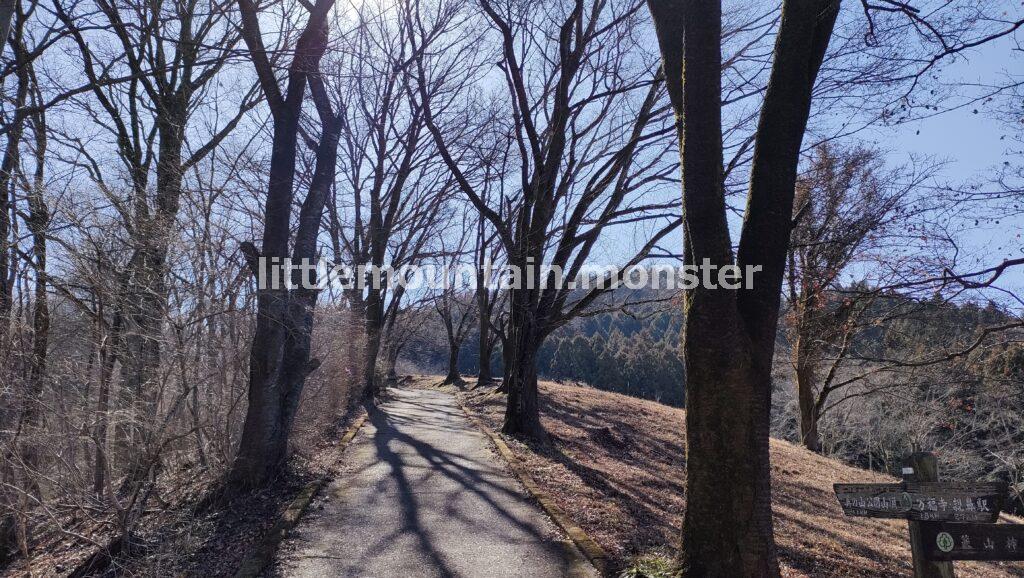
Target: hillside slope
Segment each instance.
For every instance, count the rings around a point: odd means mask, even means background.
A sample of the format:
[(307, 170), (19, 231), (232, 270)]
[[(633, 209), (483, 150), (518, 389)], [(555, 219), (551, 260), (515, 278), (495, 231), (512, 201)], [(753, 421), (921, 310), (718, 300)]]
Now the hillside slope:
[[(538, 481), (573, 518), (612, 556), (618, 569), (640, 554), (667, 552), (677, 545), (684, 506), (684, 411), (656, 403), (588, 388), (541, 382), (542, 421), (553, 442), (549, 447), (532, 448), (515, 442), (510, 444)], [(906, 522), (845, 518), (832, 492), (833, 482), (891, 482), (891, 477), (847, 466), (783, 441), (773, 439), (771, 445), (776, 538), (784, 576), (911, 576), (911, 565)], [(499, 428), (504, 406), (504, 397), (488, 391), (458, 393), (464, 404), (493, 428)], [(957, 563), (958, 576), (1024, 576), (1024, 563)]]

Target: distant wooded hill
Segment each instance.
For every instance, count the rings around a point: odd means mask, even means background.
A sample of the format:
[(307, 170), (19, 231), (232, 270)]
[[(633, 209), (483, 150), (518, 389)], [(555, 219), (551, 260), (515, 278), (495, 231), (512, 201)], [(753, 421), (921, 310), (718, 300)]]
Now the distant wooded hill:
[[(603, 390), (622, 393), (679, 407), (685, 402), (683, 369), (679, 347), (683, 319), (681, 303), (677, 295), (667, 291), (639, 293), (622, 291), (615, 292), (607, 302), (644, 302), (618, 311), (607, 311), (574, 320), (553, 333), (541, 349), (538, 366), (541, 376), (550, 379), (582, 382)], [(1004, 323), (1009, 316), (993, 304), (909, 301), (897, 295), (878, 299), (874, 307), (886, 311), (902, 310), (893, 321), (859, 330), (853, 348), (856, 357), (878, 357), (905, 356), (967, 339), (982, 328)], [(427, 321), (420, 332), (421, 336), (403, 352), (404, 360), (424, 370), (443, 368), (448, 359), (444, 341), (435, 337), (444, 333), (433, 315), (425, 314)], [(474, 333), (467, 338), (460, 351), (459, 370), (473, 376), (479, 369), (478, 335)], [(780, 328), (778, 357), (783, 363), (788, 357), (789, 345), (784, 330)], [(501, 348), (499, 344), (491, 361), (496, 375), (502, 375)]]
[[(684, 404), (683, 367), (679, 351), (682, 316), (680, 304), (671, 291), (640, 292), (622, 290), (614, 293), (601, 307), (607, 308), (613, 302), (642, 303), (617, 311), (608, 311), (576, 319), (555, 331), (545, 342), (539, 353), (538, 370), (545, 379), (579, 381), (604, 390), (618, 392), (679, 407)], [(402, 353), (406, 361), (425, 370), (443, 368), (447, 361), (447, 351), (444, 341), (433, 337), (444, 333), (439, 324), (434, 332), (430, 327), (424, 328), (419, 339)], [(460, 351), (459, 369), (466, 375), (475, 375), (479, 369), (479, 336), (474, 333), (467, 338)], [(500, 343), (491, 359), (495, 374), (500, 376), (502, 369)], [(436, 322), (432, 317), (428, 326)]]

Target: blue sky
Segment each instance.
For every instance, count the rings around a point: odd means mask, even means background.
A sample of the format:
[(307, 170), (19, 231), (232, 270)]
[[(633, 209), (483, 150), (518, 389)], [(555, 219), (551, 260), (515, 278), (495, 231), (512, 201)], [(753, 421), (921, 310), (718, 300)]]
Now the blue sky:
[[(994, 117), (992, 105), (974, 104), (961, 108), (954, 108), (962, 102), (952, 98), (944, 105), (955, 109), (927, 119), (912, 122), (893, 128), (877, 128), (869, 138), (884, 149), (892, 152), (891, 163), (896, 164), (912, 155), (934, 157), (947, 163), (939, 176), (953, 185), (975, 182), (984, 187), (1005, 161), (1019, 165), (1022, 161), (1019, 138), (1020, 127), (1013, 134), (1007, 125)], [(1024, 242), (1017, 236), (1024, 228), (1024, 219), (1019, 217), (982, 219), (976, 228), (972, 220), (963, 224), (963, 247), (968, 253), (963, 262), (964, 270), (972, 265), (982, 268), (995, 265), (1004, 259), (1024, 257)], [(943, 70), (943, 78), (950, 83), (962, 82), (984, 84), (993, 84), (1014, 73), (1019, 76), (1024, 67), (1024, 59), (1014, 56), (1012, 38), (991, 43), (960, 58)], [(1024, 295), (1024, 268), (1008, 273), (999, 286)]]
[[(853, 139), (872, 143), (888, 153), (887, 165), (896, 167), (909, 162), (912, 157), (930, 157), (944, 164), (936, 177), (937, 183), (958, 187), (976, 183), (988, 190), (991, 179), (1006, 160), (1017, 166), (1023, 163), (1021, 130), (995, 118), (993, 104), (972, 103), (962, 106), (972, 100), (968, 90), (960, 89), (961, 96), (942, 101), (943, 111), (927, 118), (889, 127), (877, 126), (856, 134)], [(951, 222), (951, 228), (957, 230), (960, 249), (958, 272), (967, 273), (994, 266), (1005, 259), (1024, 257), (1024, 240), (1017, 236), (1024, 233), (1024, 216), (1004, 218), (995, 213), (996, 205), (972, 205), (970, 217)], [(1024, 71), (1024, 56), (1014, 57), (1014, 38), (1006, 38), (960, 55), (942, 68), (940, 77), (943, 82), (952, 86), (965, 83), (990, 85), (1001, 81), (1011, 74), (1018, 76)], [(997, 286), (1024, 298), (1024, 266), (1003, 274)], [(984, 296), (1018, 309), (1022, 306), (998, 291), (985, 291)], [(674, 251), (682, 246), (681, 234), (674, 234), (663, 245)], [(732, 215), (734, 243), (738, 237), (740, 222), (739, 215)], [(982, 218), (975, 226), (975, 215), (987, 213), (992, 218)], [(605, 252), (615, 255), (614, 248), (604, 247)]]

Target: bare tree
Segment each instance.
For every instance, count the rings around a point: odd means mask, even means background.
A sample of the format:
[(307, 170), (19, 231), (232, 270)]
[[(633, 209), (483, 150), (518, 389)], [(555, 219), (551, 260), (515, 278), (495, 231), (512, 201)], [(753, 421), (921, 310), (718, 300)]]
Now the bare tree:
[[(737, 250), (734, 256), (721, 174), (738, 165), (724, 162), (722, 119), (722, 2), (694, 0), (676, 2), (649, 0), (664, 62), (669, 93), (676, 115), (682, 156), (685, 262), (762, 268), (751, 290), (726, 291), (696, 288), (685, 295), (685, 347), (688, 420), (687, 510), (684, 522), (683, 561), (688, 575), (778, 576), (772, 526), (768, 445), (771, 375), (781, 291), (792, 226), (794, 190), (803, 140), (815, 97), (821, 97), (818, 81), (839, 13), (839, 0), (788, 0), (782, 3), (769, 77), (759, 103), (757, 130), (747, 139), (752, 151), (746, 209)], [(895, 108), (943, 58), (1012, 32), (1019, 24), (979, 37), (945, 33), (947, 26), (935, 26), (916, 8), (900, 2), (863, 3), (868, 47), (875, 46), (885, 25), (901, 18), (913, 41), (941, 47), (927, 58), (880, 58), (881, 63), (902, 61), (904, 74), (882, 78), (878, 85), (894, 91), (894, 82), (905, 82)], [(724, 507), (746, 522), (736, 525), (734, 518), (715, 515)], [(894, 115), (888, 105), (881, 113), (883, 119)], [(744, 480), (738, 484), (720, 484), (723, 479)]]
[(831, 394), (853, 383), (843, 378), (844, 364), (857, 357), (859, 336), (868, 328), (910, 313), (896, 311), (878, 302), (879, 292), (849, 290), (854, 266), (869, 269), (862, 274), (863, 285), (885, 286), (895, 278), (949, 266), (933, 257), (948, 234), (930, 221), (941, 212), (950, 215), (954, 204), (925, 183), (934, 172), (931, 166), (910, 174), (885, 169), (878, 152), (863, 148), (846, 149), (826, 143), (816, 148), (810, 166), (797, 182), (794, 223), (787, 270), (788, 328), (800, 415), (800, 440), (811, 451), (820, 451), (818, 424)]
[[(39, 84), (33, 64), (40, 53), (38, 48), (31, 48), (25, 29), (36, 8), (33, 4), (27, 11), (12, 3), (11, 8), (17, 28), (10, 38), (16, 82), (15, 110), (11, 120), (15, 125), (9, 133), (0, 175), (0, 218), (0, 284), (5, 286), (0, 292), (0, 347), (10, 348), (9, 338), (12, 286), (7, 283), (8, 265), (11, 256), (20, 256), (33, 275), (32, 296), (31, 344), (27, 380), (23, 391), (19, 392), (11, 444), (18, 449), (2, 456), (5, 461), (13, 454), (20, 473), (20, 479), (16, 481), (21, 493), (18, 510), (22, 512), (16, 524), (5, 512), (0, 513), (0, 562), (5, 557), (10, 543), (16, 537), (23, 554), (28, 552), (30, 537), (27, 512), (30, 501), (41, 499), (37, 475), (40, 469), (39, 428), (43, 411), (41, 395), (46, 378), (50, 320), (47, 286), (47, 236), (49, 232), (49, 210), (43, 195), (47, 147), (47, 130), (45, 112), (40, 110), (24, 115), (16, 109), (41, 100)], [(15, 199), (17, 190), (25, 191), (28, 207), (27, 214), (21, 212), (32, 239), (31, 253), (20, 252), (17, 242), (7, 247), (9, 220), (19, 214)], [(35, 166), (31, 175), (27, 175), (21, 153), (23, 129), (30, 126), (33, 135), (32, 154)], [(6, 33), (4, 19), (13, 15), (3, 13), (9, 7), (5, 6), (0, 9), (0, 38)], [(0, 428), (11, 427), (5, 415), (0, 414)], [(7, 478), (7, 467), (0, 464), (0, 480)], [(13, 365), (15, 359), (8, 353), (4, 362)]]
[[(116, 340), (122, 364), (123, 382), (119, 390), (119, 405), (132, 416), (117, 423), (117, 443), (132, 463), (130, 479), (140, 480), (155, 462), (155, 456), (132, 449), (135, 438), (151, 448), (157, 445), (147, 416), (154, 415), (158, 402), (158, 385), (168, 297), (168, 255), (176, 230), (186, 171), (204, 159), (236, 126), (258, 99), (243, 98), (234, 114), (202, 142), (188, 132), (195, 107), (202, 101), (208, 86), (222, 69), (238, 34), (225, 21), (225, 13), (212, 4), (201, 10), (199, 0), (182, 3), (114, 4), (101, 0), (93, 4), (54, 3), (54, 11), (74, 41), (89, 90), (73, 100), (110, 135), (118, 163), (126, 176), (124, 197), (119, 196), (118, 174), (106, 166), (101, 150), (77, 130), (58, 132), (58, 141), (83, 159), (92, 179), (117, 210), (127, 236), (130, 256), (124, 265), (118, 305), (123, 325)], [(110, 54), (95, 49), (105, 39), (96, 37), (97, 28), (108, 30), (121, 52)], [(113, 71), (122, 67), (130, 82), (104, 83)]]
[(472, 217), (464, 212), (461, 224), (457, 224), (458, 231), (450, 244), (442, 243), (439, 261), (443, 281), (442, 286), (433, 299), (433, 306), (441, 320), (445, 333), (448, 349), (447, 373), (443, 383), (462, 386), (465, 382), (459, 371), (459, 355), (461, 348), (473, 325), (474, 317), (479, 314), (476, 308), (477, 299), (473, 292), (468, 290), (463, 284), (465, 270), (461, 268), (468, 253), (467, 246), (475, 234)]
[[(451, 50), (440, 62), (417, 61), (416, 74), (426, 122), (444, 160), (466, 196), (495, 229), (505, 254), (526, 282), (510, 290), (510, 318), (504, 343), (505, 383), (509, 396), (503, 433), (530, 438), (545, 438), (539, 419), (536, 358), (541, 344), (552, 331), (588, 308), (679, 224), (671, 205), (651, 195), (651, 185), (665, 180), (674, 168), (663, 160), (667, 147), (654, 136), (664, 133), (664, 108), (657, 105), (660, 88), (653, 62), (623, 50), (636, 29), (640, 3), (597, 2), (587, 8), (582, 1), (544, 3), (547, 18), (522, 18), (520, 2), (480, 2), (500, 50), (500, 66), (505, 78), (502, 113), (480, 120), (462, 112), (456, 121), (443, 122), (451, 107), (436, 95), (438, 79), (447, 78), (472, 49)], [(473, 172), (478, 166), (460, 145), (478, 134), (477, 125), (507, 121), (505, 132), (514, 144), (516, 172), (506, 194), (484, 197)], [(638, 247), (606, 276), (605, 283), (581, 294), (554, 280), (559, 269), (567, 280), (577, 278), (605, 229), (627, 225), (648, 229)], [(619, 107), (633, 107), (637, 115), (623, 123)], [(537, 53), (527, 47), (541, 47)]]
[(500, 313), (503, 308), (499, 302), (499, 288), (494, 281), (494, 272), (496, 268), (497, 244), (496, 234), (490, 229), (486, 220), (482, 218), (476, 218), (477, 226), (473, 253), (476, 270), (476, 291), (478, 331), (478, 347), (479, 367), (477, 381), (474, 387), (491, 384), (494, 380), (491, 360), (498, 337), (497, 333), (492, 327), (496, 312)]
[[(473, 251), (476, 271), (476, 287), (479, 372), (474, 388), (491, 384), (494, 380), (491, 358), (499, 340), (505, 337), (501, 327), (506, 314), (508, 292), (502, 290), (500, 281), (504, 270), (503, 264), (505, 256), (499, 234), (488, 219), (477, 211), (476, 228)], [(515, 186), (514, 173), (516, 166), (515, 141), (507, 132), (508, 126), (493, 121), (501, 111), (500, 103), (491, 102), (477, 113), (489, 121), (480, 126), (475, 138), (462, 144), (464, 161), (467, 166), (476, 168), (469, 171), (475, 178), (474, 185), (484, 204), (490, 205), (492, 199), (506, 198)]]
[[(14, 173), (19, 161), (21, 139), (25, 121), (24, 116), (16, 112), (26, 106), (29, 92), (28, 73), (25, 64), (29, 61), (25, 52), (20, 26), (11, 39), (18, 80), (13, 106), (15, 112), (11, 114), (6, 146), (0, 164), (0, 344), (6, 349), (7, 334), (10, 328), (11, 295), (12, 289), (11, 252), (8, 244), (11, 233), (10, 208)], [(3, 41), (0, 45), (0, 55), (6, 49), (8, 37), (16, 6), (16, 0), (4, 0), (0, 8), (0, 37)]]
[[(750, 290), (696, 288), (685, 292), (685, 356), (687, 398), (687, 508), (684, 521), (683, 561), (688, 576), (720, 575), (775, 576), (779, 574), (773, 538), (768, 447), (771, 372), (782, 283), (788, 249), (797, 167), (816, 77), (826, 51), (839, 8), (839, 1), (788, 0), (784, 3), (769, 84), (764, 97), (755, 141), (747, 209), (735, 260), (727, 221), (723, 184), (722, 114), (721, 3), (717, 1), (666, 2), (654, 0), (649, 2), (662, 52), (669, 94), (676, 115), (682, 164), (686, 264), (758, 266), (762, 271)], [(733, 513), (722, 517), (723, 508)]]
[[(28, 214), (23, 216), (32, 236), (32, 247), (31, 254), (23, 256), (33, 271), (34, 281), (32, 292), (33, 309), (32, 318), (32, 346), (29, 367), (28, 385), (22, 399), (22, 408), (15, 436), (21, 438), (20, 464), (23, 470), (22, 490), (26, 495), (41, 499), (40, 492), (35, 477), (40, 469), (41, 453), (39, 446), (41, 418), (43, 411), (42, 393), (47, 374), (48, 349), (50, 329), (50, 313), (47, 283), (47, 237), (49, 233), (50, 213), (44, 196), (47, 142), (47, 130), (45, 112), (39, 111), (32, 116), (31, 123), (34, 136), (34, 170), (30, 179), (21, 173), (22, 187), (27, 192)], [(22, 549), (27, 552), (29, 530), (24, 521), (19, 533), (23, 540)], [(35, 93), (32, 100), (38, 101), (39, 95), (38, 82), (33, 78), (31, 82)], [(34, 72), (31, 66), (27, 65), (28, 76), (33, 76)]]
[[(238, 0), (242, 21), (242, 34), (273, 119), (273, 145), (264, 215), (264, 232), (261, 249), (248, 242), (242, 248), (254, 276), (258, 276), (260, 258), (284, 260), (288, 256), (296, 263), (312, 263), (317, 255), (317, 243), (322, 215), (334, 178), (342, 116), (334, 113), (318, 66), (328, 44), (328, 15), (334, 3), (329, 0), (319, 0), (308, 8), (308, 16), (294, 47), (294, 54), (288, 66), (286, 91), (282, 92), (263, 41), (259, 9), (251, 0)], [(257, 294), (257, 320), (250, 353), (248, 408), (237, 455), (228, 477), (229, 493), (264, 485), (283, 468), (287, 455), (289, 434), (306, 377), (321, 363), (310, 355), (310, 346), (317, 292), (297, 272), (292, 272), (296, 287), (260, 287)], [(315, 141), (316, 164), (298, 215), (298, 226), (292, 243), (292, 205), (295, 200), (296, 158), (307, 83), (310, 89), (320, 123), (319, 140)]]
[(431, 50), (435, 42), (458, 26), (457, 12), (447, 3), (436, 3), (436, 17), (425, 30), (412, 29), (400, 15), (411, 8), (413, 2), (362, 2), (355, 15), (354, 31), (345, 48), (330, 60), (328, 79), (332, 90), (345, 105), (339, 109), (345, 123), (340, 150), (338, 181), (333, 202), (329, 206), (329, 230), (337, 262), (366, 268), (345, 293), (349, 303), (364, 318), (364, 393), (371, 398), (378, 393), (378, 363), (387, 327), (400, 309), (405, 287), (388, 285), (385, 274), (419, 263), (431, 253), (431, 242), (441, 234), (447, 213), (445, 205), (451, 193), (451, 183), (426, 136), (422, 111), (405, 90), (406, 70), (415, 51)]

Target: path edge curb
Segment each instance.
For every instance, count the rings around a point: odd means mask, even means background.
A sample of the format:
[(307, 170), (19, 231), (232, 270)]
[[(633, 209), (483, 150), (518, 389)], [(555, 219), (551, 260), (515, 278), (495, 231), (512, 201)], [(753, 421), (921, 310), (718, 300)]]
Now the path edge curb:
[[(279, 546), (291, 529), (295, 527), (315, 497), (328, 482), (327, 478), (321, 478), (306, 485), (296, 496), (281, 513), (280, 517), (254, 549), (243, 560), (233, 578), (256, 578), (271, 564)], [(361, 416), (356, 419), (349, 427), (339, 442), (342, 452), (355, 437), (368, 418), (368, 414), (364, 410)]]
[(469, 420), (491, 440), (499, 453), (522, 484), (548, 515), (569, 537), (578, 550), (597, 570), (601, 576), (610, 576), (608, 568), (608, 557), (604, 549), (570, 518), (536, 482), (519, 459), (500, 435), (494, 432), (473, 414), (455, 394), (456, 402)]

